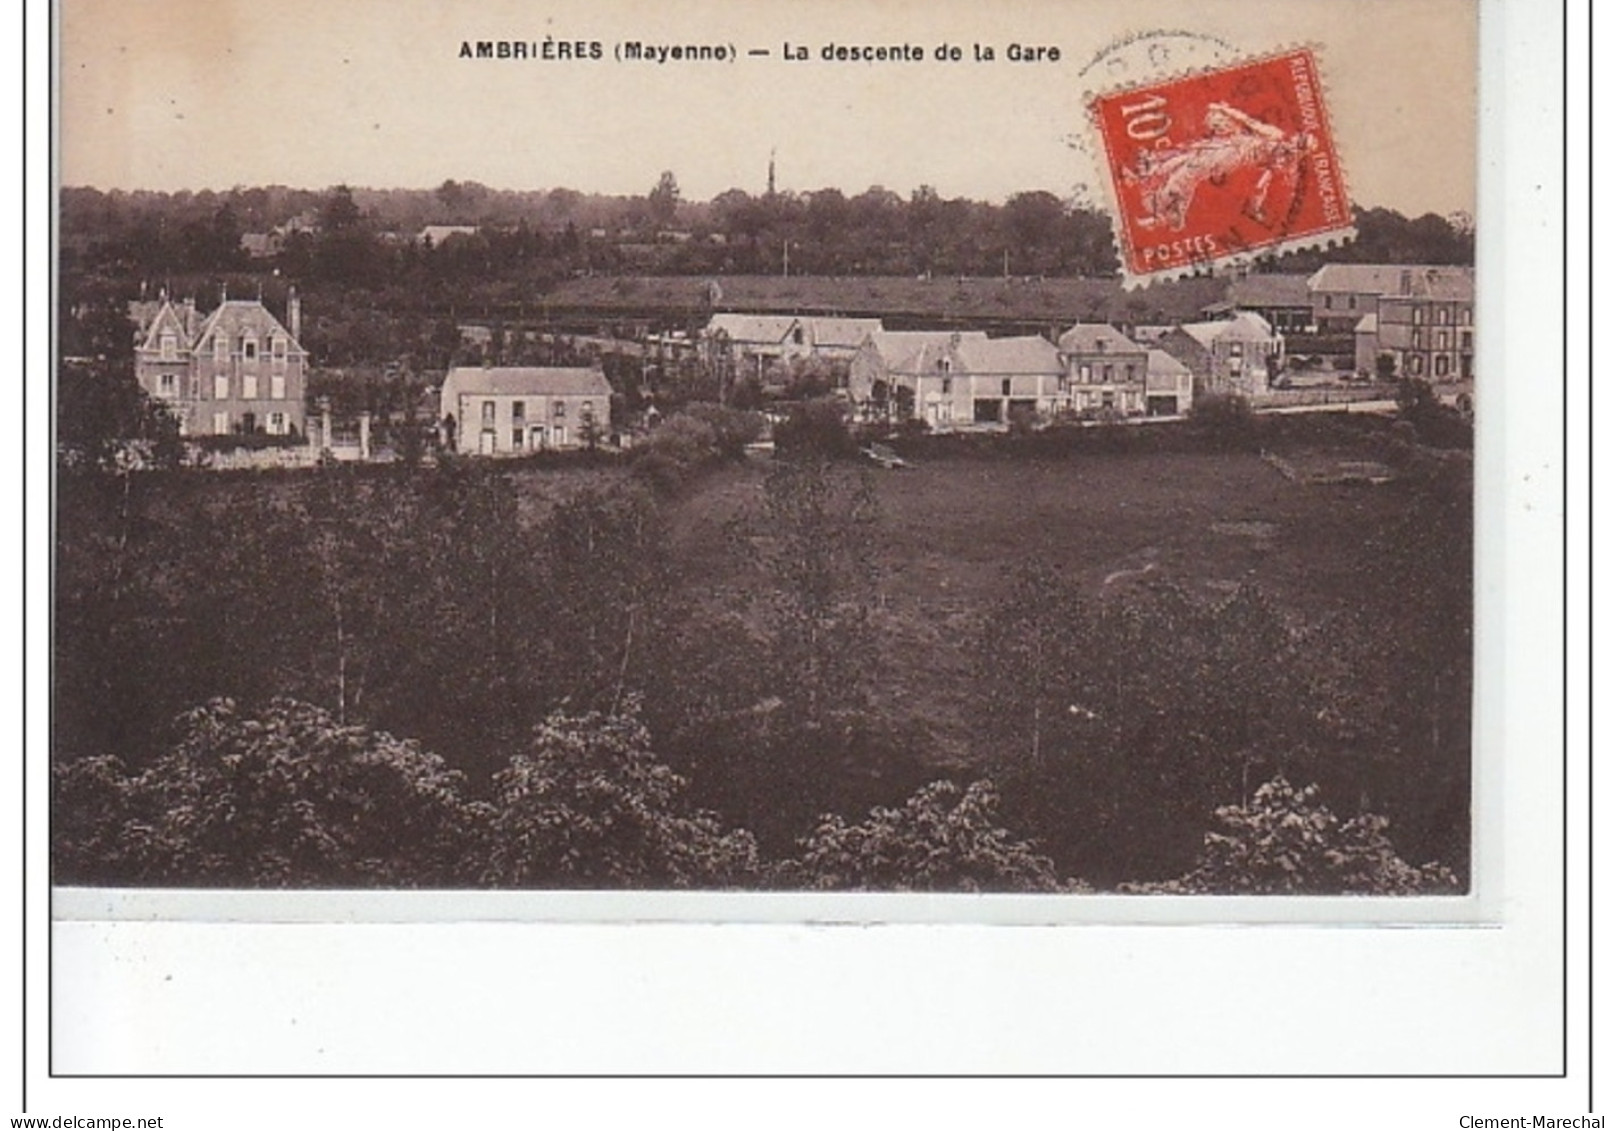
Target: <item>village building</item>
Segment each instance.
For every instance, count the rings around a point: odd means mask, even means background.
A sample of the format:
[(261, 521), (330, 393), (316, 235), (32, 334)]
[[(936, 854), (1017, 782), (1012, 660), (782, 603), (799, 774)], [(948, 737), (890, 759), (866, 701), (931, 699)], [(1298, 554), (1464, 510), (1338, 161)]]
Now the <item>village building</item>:
[(1224, 300), (1204, 307), (1202, 313), (1211, 318), (1224, 317), (1235, 312), (1246, 311), (1259, 315), (1277, 332), (1283, 334), (1309, 333), (1314, 323), (1314, 299), (1308, 276), (1293, 274), (1250, 274), (1230, 281)]
[(304, 432), (307, 355), (300, 343), (301, 326), (300, 303), (294, 288), (287, 300), (285, 324), (275, 318), (260, 300), (225, 300), (212, 312), (203, 317), (191, 299), (176, 304), (165, 295), (142, 325), (135, 351), (135, 375), (141, 387), (175, 414), (182, 435), (298, 435)]
[(439, 414), (447, 445), (458, 452), (485, 455), (519, 455), (541, 450), (579, 448), (600, 441), (611, 434), (611, 389), (601, 369), (585, 367), (455, 367), (447, 373), (439, 394)]
[(888, 333), (870, 339), (853, 363), (848, 392), (861, 405), (880, 404), (880, 385), (885, 385), (889, 416), (898, 420), (919, 419), (938, 429), (1008, 423), (1015, 412), (1049, 416), (1066, 402), (1064, 370), (1058, 349), (1044, 338), (1034, 336), (992, 339), (980, 332)]
[(240, 248), (249, 258), (258, 259), (270, 258), (279, 254), (282, 248), (280, 239), (273, 232), (243, 232), (239, 239)]
[(430, 248), (440, 248), (453, 236), (473, 237), (479, 232), (475, 225), (452, 225), (436, 224), (424, 226), (414, 238), (415, 243)]
[(845, 370), (869, 334), (883, 330), (881, 319), (734, 313), (714, 313), (701, 334), (714, 364), (722, 364), (737, 376), (753, 376), (765, 381), (772, 369), (798, 359), (820, 358)]
[(988, 336), (982, 331), (882, 331), (869, 334), (850, 362), (847, 390), (851, 402), (867, 416), (892, 416), (907, 420), (915, 415), (913, 397), (920, 377), (941, 363), (951, 346), (966, 341), (986, 342)]
[(1284, 340), (1265, 319), (1255, 313), (1242, 311), (1226, 319), (1184, 324), (1158, 339), (1157, 346), (1185, 365), (1193, 375), (1196, 393), (1232, 394), (1250, 397), (1267, 391), (1270, 374), (1283, 362)]
[(1354, 274), (1354, 286), (1369, 282), (1389, 288), (1376, 297), (1375, 307), (1354, 324), (1354, 364), (1358, 373), (1368, 377), (1380, 373), (1380, 357), (1388, 357), (1393, 376), (1420, 378), (1436, 382), (1470, 381), (1473, 377), (1474, 335), (1474, 275), (1468, 268), (1342, 266), (1365, 268)]
[(1388, 296), (1429, 297), (1451, 302), (1473, 301), (1473, 269), (1468, 267), (1416, 265), (1330, 263), (1321, 267), (1308, 278), (1307, 284), (1312, 296), (1313, 320), (1322, 333), (1354, 333), (1365, 314), (1379, 313), (1380, 298)]
[(1160, 349), (1147, 350), (1145, 410), (1148, 415), (1183, 415), (1189, 411), (1193, 401), (1194, 377), (1188, 367), (1170, 354)]
[(1059, 407), (1078, 412), (1107, 411), (1128, 415), (1143, 415), (1146, 410), (1146, 379), (1148, 351), (1106, 323), (1077, 323), (1060, 336), (1057, 348), (1064, 367), (1064, 385), (1059, 391)]

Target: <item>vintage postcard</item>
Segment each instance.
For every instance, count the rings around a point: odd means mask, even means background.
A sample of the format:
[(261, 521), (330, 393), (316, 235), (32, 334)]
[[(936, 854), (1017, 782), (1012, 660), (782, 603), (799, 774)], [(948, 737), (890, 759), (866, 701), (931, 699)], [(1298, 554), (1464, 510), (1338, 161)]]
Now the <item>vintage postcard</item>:
[[(1317, 931), (1322, 924), (1496, 924), (1537, 896), (1500, 801), (1504, 762), (1522, 751), (1498, 612), (1530, 571), (1499, 567), (1498, 420), (1511, 410), (1486, 259), (1512, 232), (1481, 190), (1481, 9), (1475, 0), (1184, 0), (717, 4), (398, 0), (60, 0), (55, 6), (49, 735), (31, 765), (48, 775), (55, 1072), (1387, 1072), (1540, 1070), (1560, 1029), (1504, 994), (1454, 990), (1498, 963), (1449, 961), (1438, 931)], [(745, 1013), (753, 999), (776, 1021), (840, 1002), (858, 1022), (808, 1043)], [(1288, 1025), (1298, 1000), (1352, 1037), (1298, 1040)], [(1137, 1018), (1138, 1035), (1071, 1037), (1076, 1015)], [(850, 960), (824, 923), (886, 924)], [(1421, 1026), (1377, 1025), (1365, 1011), (1384, 1000), (1420, 1010)], [(1268, 932), (1147, 931), (1152, 924), (1288, 924)], [(238, 995), (249, 1024), (210, 1028), (211, 1003)], [(1195, 1020), (1234, 1016), (1265, 1037), (1230, 1040)], [(493, 1003), (479, 1026), (450, 1021), (471, 996)], [(1492, 1045), (1452, 1057), (1432, 1029)], [(1093, 934), (985, 927), (1089, 923)], [(676, 1041), (656, 1022), (704, 1015)], [(786, 941), (757, 958), (764, 923)]]
[(60, 4), (51, 863), (65, 902), (100, 889), (976, 894), (1048, 897), (1034, 920), (1098, 896), (1435, 897), (1438, 918), (1474, 906), (1473, 420), (1485, 408), (1476, 343), (1476, 10), (1467, 1), (1347, 3), (1028, 5), (1003, 22), (960, 5), (765, 8), (384, 4)]

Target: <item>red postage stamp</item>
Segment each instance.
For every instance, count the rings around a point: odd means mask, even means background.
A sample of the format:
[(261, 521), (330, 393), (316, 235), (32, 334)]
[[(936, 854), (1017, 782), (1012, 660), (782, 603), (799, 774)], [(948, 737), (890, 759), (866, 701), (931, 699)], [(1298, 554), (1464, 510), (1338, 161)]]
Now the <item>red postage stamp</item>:
[(1087, 107), (1101, 140), (1123, 266), (1130, 281), (1175, 276), (1218, 264), (1351, 237), (1353, 218), (1312, 51), (1301, 49), (1093, 96)]

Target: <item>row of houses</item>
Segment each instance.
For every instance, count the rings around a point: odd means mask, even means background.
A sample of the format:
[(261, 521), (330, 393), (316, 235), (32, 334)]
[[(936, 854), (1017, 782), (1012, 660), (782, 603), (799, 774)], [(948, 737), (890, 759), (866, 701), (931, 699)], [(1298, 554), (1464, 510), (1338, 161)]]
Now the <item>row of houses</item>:
[(709, 346), (730, 355), (737, 370), (762, 376), (773, 366), (812, 356), (845, 367), (845, 391), (864, 416), (922, 420), (934, 427), (1005, 423), (1019, 410), (1047, 417), (1069, 413), (1176, 414), (1186, 412), (1196, 391), (1254, 394), (1267, 389), (1270, 375), (1284, 355), (1283, 338), (1258, 314), (1236, 311), (1226, 317), (1165, 328), (1147, 341), (1135, 340), (1107, 323), (1076, 323), (1053, 341), (1038, 335), (991, 337), (981, 330), (887, 331), (878, 319), (832, 318), (727, 313), (714, 315), (702, 335)]
[[(1350, 335), (1356, 371), (1457, 382), (1473, 380), (1474, 278), (1470, 268), (1329, 264), (1310, 276), (1261, 275), (1235, 280), (1202, 320), (1169, 326), (1116, 327), (1104, 322), (1077, 322), (1053, 339), (1035, 335), (992, 337), (980, 330), (888, 331), (879, 318), (720, 313), (711, 316), (701, 340), (710, 360), (721, 358), (731, 373), (762, 376), (801, 359), (822, 359), (834, 367), (847, 396), (865, 416), (922, 420), (936, 428), (1006, 423), (1019, 411), (1047, 417), (1069, 413), (1182, 414), (1198, 393), (1262, 394), (1285, 363), (1288, 336)], [(147, 392), (171, 407), (184, 435), (305, 434), (309, 357), (301, 342), (301, 306), (294, 287), (279, 318), (259, 300), (229, 299), (204, 314), (192, 300), (137, 303), (136, 377)], [(470, 367), (450, 370), (439, 393), (446, 440), (461, 451), (497, 454), (576, 446), (611, 432), (611, 389), (599, 369), (570, 367)]]

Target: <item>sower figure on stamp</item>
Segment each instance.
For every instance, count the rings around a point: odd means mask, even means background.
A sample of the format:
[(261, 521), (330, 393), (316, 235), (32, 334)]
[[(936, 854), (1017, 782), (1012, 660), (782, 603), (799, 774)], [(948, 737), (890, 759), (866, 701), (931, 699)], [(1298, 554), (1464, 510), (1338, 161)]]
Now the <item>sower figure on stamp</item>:
[(1293, 183), (1299, 172), (1302, 156), (1313, 147), (1313, 139), (1306, 130), (1291, 134), (1220, 101), (1206, 107), (1204, 135), (1181, 146), (1152, 151), (1140, 149), (1135, 168), (1122, 170), (1125, 182), (1140, 185), (1144, 214), (1137, 219), (1141, 228), (1153, 229), (1166, 225), (1176, 232), (1186, 227), (1189, 208), (1200, 185), (1207, 181), (1221, 185), (1230, 174), (1250, 169), (1259, 171), (1254, 189), (1243, 210), (1255, 221), (1266, 224), (1264, 210), (1267, 194), (1276, 173)]

